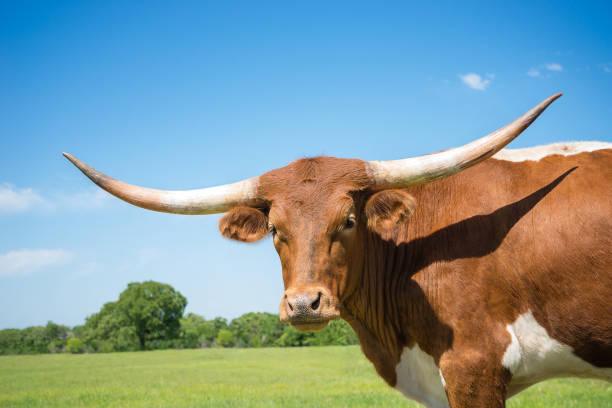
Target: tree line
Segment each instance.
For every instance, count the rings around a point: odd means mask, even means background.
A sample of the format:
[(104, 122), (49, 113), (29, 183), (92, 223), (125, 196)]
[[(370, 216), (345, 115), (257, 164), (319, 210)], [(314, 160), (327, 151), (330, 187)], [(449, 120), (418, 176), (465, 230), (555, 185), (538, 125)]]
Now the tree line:
[(140, 282), (130, 283), (116, 301), (104, 304), (100, 311), (88, 317), (83, 325), (71, 327), (48, 322), (46, 326), (35, 326), (22, 329), (0, 329), (0, 354), (25, 354), (65, 352), (76, 353), (112, 352), (179, 348), (238, 347), (284, 347), (358, 344), (357, 336), (349, 325), (341, 319), (332, 321), (322, 331), (302, 333), (279, 321), (278, 315), (267, 313), (247, 313), (228, 322), (225, 318), (217, 317), (208, 321), (202, 316), (192, 313), (183, 315), (188, 299), (169, 285), (153, 281)]

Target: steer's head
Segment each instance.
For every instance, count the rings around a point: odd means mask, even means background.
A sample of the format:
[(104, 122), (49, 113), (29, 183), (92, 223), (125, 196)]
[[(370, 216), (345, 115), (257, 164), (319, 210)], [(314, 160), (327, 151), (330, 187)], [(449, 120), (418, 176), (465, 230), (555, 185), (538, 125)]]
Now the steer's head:
[(112, 194), (132, 204), (151, 210), (184, 214), (226, 213), (219, 222), (219, 229), (225, 237), (245, 242), (253, 242), (270, 235), (280, 258), (285, 289), (280, 302), (280, 319), (291, 324), (299, 330), (315, 330), (323, 328), (331, 320), (339, 317), (339, 309), (343, 301), (357, 287), (362, 276), (366, 230), (383, 235), (386, 231), (406, 221), (415, 207), (414, 201), (402, 188), (425, 183), (451, 175), (490, 157), (512, 140), (534, 121), (541, 112), (561, 94), (557, 94), (547, 99), (505, 127), (485, 137), (461, 147), (425, 156), (391, 161), (369, 161), (323, 157), (298, 160), (285, 167), (230, 185), (187, 191), (165, 191), (133, 186), (108, 177), (70, 155), (64, 154), (94, 182)]
[(231, 209), (219, 222), (219, 228), (222, 234), (229, 238), (248, 242), (260, 239), (270, 234), (281, 261), (285, 290), (280, 302), (280, 319), (291, 324), (299, 330), (321, 329), (330, 320), (339, 317), (338, 306), (355, 280), (348, 271), (354, 270), (362, 255), (361, 242), (357, 237), (362, 227), (362, 191), (370, 185), (365, 163), (359, 160), (340, 159), (327, 157), (298, 160), (283, 168), (271, 171), (261, 176), (259, 182), (259, 195), (266, 204), (260, 208), (242, 206)]

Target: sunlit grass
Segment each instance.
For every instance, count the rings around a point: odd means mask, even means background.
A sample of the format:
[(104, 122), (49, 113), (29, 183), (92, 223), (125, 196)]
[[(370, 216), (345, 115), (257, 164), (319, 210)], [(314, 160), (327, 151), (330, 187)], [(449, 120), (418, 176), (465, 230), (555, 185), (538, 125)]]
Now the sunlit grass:
[[(358, 347), (310, 347), (305, 348), (231, 349), (175, 350), (109, 354), (12, 356), (0, 357), (0, 406), (21, 407), (113, 406), (136, 407), (196, 406), (201, 407), (385, 407), (417, 407), (387, 385), (376, 374), (372, 366), (363, 356)], [(538, 384), (510, 400), (509, 407), (612, 407), (612, 384), (596, 381), (565, 379)]]

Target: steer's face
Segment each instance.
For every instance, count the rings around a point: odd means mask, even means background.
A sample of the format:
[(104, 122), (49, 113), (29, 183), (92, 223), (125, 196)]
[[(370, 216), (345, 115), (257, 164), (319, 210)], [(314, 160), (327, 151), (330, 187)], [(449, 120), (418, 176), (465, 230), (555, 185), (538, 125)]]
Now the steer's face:
[(285, 291), (282, 297), (280, 307), (280, 319), (301, 330), (323, 329), (329, 320), (339, 317), (338, 306), (347, 289), (352, 264), (361, 253), (358, 249), (358, 208), (351, 194), (339, 192), (324, 194), (313, 192), (309, 203), (294, 204), (279, 202), (271, 206), (269, 214), (269, 227), (273, 236), (274, 245), (280, 257)]
[(229, 212), (220, 220), (219, 227), (224, 236), (241, 241), (252, 242), (271, 234), (274, 245), (280, 257), (285, 290), (280, 302), (280, 319), (303, 331), (322, 329), (331, 320), (339, 317), (339, 307), (344, 299), (351, 294), (361, 279), (366, 231), (387, 228), (389, 223), (394, 225), (399, 221), (392, 217), (402, 213), (395, 201), (389, 204), (389, 197), (393, 198), (393, 190), (372, 195), (368, 192), (369, 180), (363, 161), (323, 157), (299, 160), (283, 168), (262, 175), (260, 183), (260, 193), (269, 205), (265, 208), (236, 207)]
[(280, 302), (280, 319), (291, 324), (299, 330), (316, 330), (325, 327), (328, 321), (339, 317), (339, 304), (357, 277), (351, 275), (362, 254), (357, 237), (364, 225), (360, 216), (363, 205), (359, 201), (359, 192), (367, 186), (368, 179), (362, 161), (322, 157), (296, 161), (285, 167), (265, 174), (261, 177), (260, 189), (270, 207), (262, 209), (239, 207), (232, 210), (221, 219), (219, 227), (224, 236), (244, 241), (254, 241), (270, 234), (281, 261), (285, 290)]

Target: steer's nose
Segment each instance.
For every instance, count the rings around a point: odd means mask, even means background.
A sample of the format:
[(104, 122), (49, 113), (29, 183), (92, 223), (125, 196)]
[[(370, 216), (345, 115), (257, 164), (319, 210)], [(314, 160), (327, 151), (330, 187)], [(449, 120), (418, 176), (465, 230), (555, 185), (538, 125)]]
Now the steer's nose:
[(318, 314), (321, 303), (322, 291), (315, 289), (309, 289), (294, 293), (285, 293), (287, 311), (289, 316), (295, 318), (303, 317), (307, 318)]
[(309, 330), (324, 327), (329, 320), (337, 318), (339, 315), (337, 308), (337, 303), (327, 290), (321, 287), (314, 286), (312, 287), (306, 287), (290, 288), (286, 290), (283, 296), (280, 307), (280, 320), (291, 324), (298, 329)]

